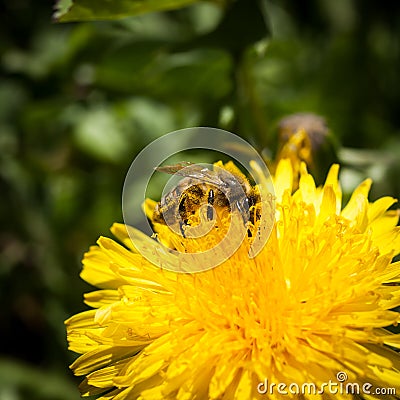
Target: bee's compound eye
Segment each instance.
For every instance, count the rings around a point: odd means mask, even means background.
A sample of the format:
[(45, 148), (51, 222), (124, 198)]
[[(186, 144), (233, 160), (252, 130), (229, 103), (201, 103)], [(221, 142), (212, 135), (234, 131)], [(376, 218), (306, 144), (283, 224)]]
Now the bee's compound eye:
[(180, 220), (179, 225), (180, 231), (183, 237), (186, 238), (185, 232), (184, 230), (184, 226), (185, 224), (181, 221)]

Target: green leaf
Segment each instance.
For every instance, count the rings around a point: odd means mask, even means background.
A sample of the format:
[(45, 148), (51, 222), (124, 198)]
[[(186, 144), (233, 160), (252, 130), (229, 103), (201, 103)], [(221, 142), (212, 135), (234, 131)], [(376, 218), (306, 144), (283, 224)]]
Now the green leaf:
[(230, 78), (232, 63), (227, 53), (217, 49), (197, 49), (180, 53), (166, 54), (146, 44), (121, 47), (96, 65), (96, 84), (103, 88), (118, 90), (124, 93), (146, 93), (169, 101), (174, 100), (185, 100), (219, 99), (229, 93), (231, 83)]
[(116, 115), (111, 108), (101, 104), (85, 112), (80, 121), (76, 127), (74, 140), (77, 146), (82, 150), (100, 160), (117, 163), (129, 155), (130, 146), (127, 143), (128, 138), (121, 126), (121, 124)]
[(111, 20), (151, 12), (175, 9), (187, 6), (199, 0), (120, 0), (116, 1), (104, 0), (59, 0), (55, 6), (56, 10), (54, 14), (55, 19), (61, 22), (97, 20)]

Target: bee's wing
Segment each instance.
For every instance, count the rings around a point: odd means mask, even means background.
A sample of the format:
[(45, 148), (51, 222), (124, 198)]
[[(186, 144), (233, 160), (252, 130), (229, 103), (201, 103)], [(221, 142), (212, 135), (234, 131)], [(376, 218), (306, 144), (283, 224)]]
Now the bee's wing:
[(193, 178), (205, 183), (212, 184), (218, 186), (226, 186), (226, 182), (220, 177), (218, 173), (200, 165), (189, 163), (191, 162), (184, 162), (170, 166), (156, 167), (155, 169), (160, 172), (164, 172), (170, 174), (175, 174), (180, 176)]
[(192, 164), (194, 163), (183, 161), (185, 162), (178, 163), (173, 165), (169, 165), (160, 167), (155, 167), (155, 171), (156, 170), (160, 172), (164, 172), (170, 174), (175, 174), (182, 175), (178, 173), (180, 172), (179, 171), (187, 167), (192, 166), (196, 166), (196, 164)]

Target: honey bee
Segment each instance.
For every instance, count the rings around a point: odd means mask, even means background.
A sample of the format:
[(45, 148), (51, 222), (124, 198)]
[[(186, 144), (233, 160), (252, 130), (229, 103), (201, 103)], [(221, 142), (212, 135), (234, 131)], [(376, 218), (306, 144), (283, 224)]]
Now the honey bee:
[[(154, 168), (158, 171), (185, 177), (155, 205), (153, 213), (153, 222), (172, 225), (178, 220), (181, 233), (185, 238), (184, 226), (189, 225), (190, 217), (198, 212), (201, 206), (206, 205), (206, 217), (209, 221), (214, 219), (214, 207), (230, 212), (234, 209), (240, 213), (245, 225), (249, 221), (253, 223), (260, 218), (255, 206), (261, 201), (257, 188), (252, 186), (246, 177), (239, 172), (229, 171), (221, 167), (212, 169), (188, 162), (184, 162), (174, 165)], [(251, 236), (249, 229), (247, 234)]]

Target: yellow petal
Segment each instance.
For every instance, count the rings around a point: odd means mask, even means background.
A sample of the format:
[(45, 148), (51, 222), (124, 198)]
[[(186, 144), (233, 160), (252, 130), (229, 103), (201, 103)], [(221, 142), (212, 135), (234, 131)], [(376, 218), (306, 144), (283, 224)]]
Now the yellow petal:
[(241, 377), (234, 396), (234, 400), (245, 400), (252, 399), (253, 384), (252, 380), (252, 376), (250, 372), (246, 370), (242, 372)]
[(111, 304), (115, 302), (120, 300), (120, 297), (117, 290), (102, 290), (98, 291), (94, 291), (89, 293), (84, 294), (85, 303), (91, 307), (95, 308), (99, 308), (105, 305)]
[(336, 200), (336, 214), (339, 214), (341, 210), (342, 202), (342, 193), (338, 178), (339, 169), (339, 165), (337, 164), (333, 164), (330, 169), (329, 171), (325, 182), (325, 186), (331, 186), (333, 189), (335, 194)]
[(372, 229), (373, 235), (374, 237), (378, 237), (381, 235), (391, 231), (396, 227), (399, 219), (399, 214), (398, 210), (394, 211), (388, 211), (381, 216), (372, 221), (370, 225)]
[[(361, 183), (354, 191), (348, 203), (342, 211), (341, 215), (350, 220), (352, 220), (356, 218), (359, 212), (360, 208), (360, 199), (364, 199), (367, 201), (370, 188), (372, 184), (371, 179), (367, 179)], [(363, 201), (361, 200), (361, 204)]]
[(112, 363), (128, 357), (133, 357), (137, 350), (123, 347), (117, 347), (101, 345), (98, 348), (83, 355), (78, 358), (70, 367), (74, 371), (75, 375), (86, 375), (94, 370), (102, 368)]
[(400, 251), (400, 227), (397, 227), (390, 231), (377, 236), (373, 235), (373, 239), (379, 248), (379, 249), (382, 254), (393, 253), (397, 255)]
[(383, 216), (390, 207), (397, 202), (397, 200), (391, 197), (386, 196), (388, 197), (383, 197), (377, 200), (369, 205), (368, 216), (369, 221), (371, 222), (380, 217)]
[(107, 289), (111, 288), (116, 288), (125, 282), (124, 280), (114, 274), (110, 267), (110, 260), (104, 252), (100, 248), (96, 246), (92, 246), (89, 251), (84, 255), (83, 264), (83, 269), (81, 272), (81, 278), (87, 282), (97, 287)]
[(278, 202), (281, 201), (284, 192), (287, 190), (290, 192), (292, 191), (293, 177), (293, 172), (291, 163), (289, 159), (283, 159), (278, 163), (277, 167), (274, 182), (275, 195)]
[(329, 186), (324, 186), (323, 190), (322, 203), (321, 201), (320, 211), (317, 220), (317, 224), (321, 224), (326, 221), (329, 217), (334, 216), (336, 213), (336, 196), (334, 191), (331, 185), (327, 185)]
[(301, 174), (299, 184), (299, 190), (302, 196), (303, 201), (308, 204), (313, 204), (315, 207), (317, 198), (316, 193), (316, 187), (315, 182), (312, 176), (307, 172), (305, 164), (303, 163), (301, 167)]

